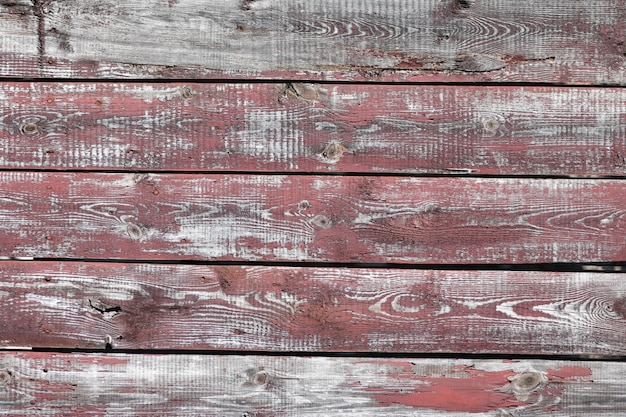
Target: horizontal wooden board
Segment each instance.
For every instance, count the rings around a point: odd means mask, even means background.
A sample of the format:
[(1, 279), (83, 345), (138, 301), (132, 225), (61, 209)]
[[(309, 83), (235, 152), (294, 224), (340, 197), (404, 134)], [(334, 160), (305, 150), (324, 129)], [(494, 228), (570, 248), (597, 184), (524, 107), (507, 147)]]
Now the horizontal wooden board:
[(625, 183), (620, 180), (430, 178), (254, 175), (126, 174), (3, 172), (0, 176), (0, 257), (194, 260), (453, 263), (617, 262), (626, 260), (626, 201), (623, 196)]
[(156, 416), (256, 416), (327, 416), (333, 414), (356, 416), (394, 417), (399, 415), (461, 417), (526, 416), (548, 415), (558, 417), (585, 416), (622, 417), (626, 411), (625, 384), (623, 378), (626, 364), (605, 362), (525, 360), (521, 361), (351, 358), (239, 356), (72, 354), (14, 352), (0, 354), (0, 405), (14, 416)]
[(508, 175), (624, 175), (626, 170), (626, 90), (590, 88), (354, 85), (304, 84), (131, 84), (89, 83), (4, 83), (0, 88), (0, 168), (63, 169), (202, 170), (313, 172), (349, 172)]
[(0, 346), (15, 346), (100, 349), (159, 349), (339, 352), (393, 352), (536, 354), (626, 355), (626, 276), (618, 274), (490, 271), (449, 271), (374, 269), (164, 265), (145, 264), (26, 262), (0, 261), (0, 321), (3, 325)]
[[(312, 0), (149, 0), (137, 4), (119, 0), (18, 0), (0, 2), (0, 11), (30, 29), (27, 49), (15, 51), (13, 40), (2, 49), (4, 75), (19, 77), (176, 78), (210, 77), (217, 78), (267, 78), (393, 81), (499, 81), (551, 82), (624, 85), (626, 81), (625, 0), (594, 0), (564, 3), (556, 1), (522, 3), (512, 0), (423, 0), (410, 2), (403, 0), (344, 1)], [(2, 39), (14, 39), (26, 32), (18, 24), (0, 25)]]

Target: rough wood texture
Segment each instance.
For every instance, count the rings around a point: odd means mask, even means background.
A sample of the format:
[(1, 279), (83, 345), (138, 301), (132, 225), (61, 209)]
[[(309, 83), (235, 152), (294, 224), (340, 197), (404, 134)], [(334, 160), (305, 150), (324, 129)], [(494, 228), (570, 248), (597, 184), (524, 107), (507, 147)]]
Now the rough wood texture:
[[(2, 44), (3, 75), (19, 77), (64, 77), (175, 78), (180, 77), (326, 79), (390, 81), (402, 80), (437, 81), (511, 81), (601, 84), (611, 83), (624, 85), (626, 81), (625, 33), (626, 9), (624, 0), (592, 0), (581, 2), (550, 1), (523, 3), (512, 0), (425, 0), (409, 2), (405, 0), (347, 1), (309, 0), (229, 0), (212, 1), (184, 0), (152, 0), (135, 3), (119, 0), (35, 0), (31, 2), (21, 1), (0, 1), (0, 13), (9, 14), (18, 24), (1, 24), (0, 39), (13, 39)], [(26, 48), (16, 48), (14, 40), (23, 35), (27, 38)]]
[(11, 416), (127, 416), (256, 416), (327, 416), (333, 414), (356, 416), (395, 417), (401, 415), (460, 417), (464, 416), (487, 417), (501, 416), (518, 417), (544, 415), (559, 417), (586, 416), (621, 417), (626, 413), (625, 385), (623, 379), (626, 367), (623, 363), (530, 360), (516, 361), (390, 359), (362, 358), (300, 358), (294, 357), (162, 355), (112, 355), (15, 352), (0, 354), (0, 405), (11, 410)]
[(40, 21), (34, 13), (32, 0), (0, 0), (0, 77), (9, 75), (20, 76), (32, 76), (37, 73), (39, 66), (38, 57), (40, 50), (38, 46), (38, 30), (44, 28), (39, 26)]
[(3, 172), (0, 176), (0, 256), (123, 259), (324, 261), (329, 262), (474, 263), (616, 262), (626, 260), (626, 201), (623, 196), (623, 182), (616, 180), (421, 178), (222, 175), (179, 175)]
[(269, 351), (455, 353), (626, 355), (626, 280), (619, 274), (486, 271), (457, 271), (217, 266), (24, 262), (0, 262), (0, 321), (3, 325), (0, 345), (63, 348), (188, 349)]
[(330, 172), (362, 172), (505, 175), (626, 175), (626, 90), (614, 89), (524, 87), (426, 86), (278, 84), (181, 84), (11, 83), (0, 86), (0, 168), (55, 169), (208, 170)]

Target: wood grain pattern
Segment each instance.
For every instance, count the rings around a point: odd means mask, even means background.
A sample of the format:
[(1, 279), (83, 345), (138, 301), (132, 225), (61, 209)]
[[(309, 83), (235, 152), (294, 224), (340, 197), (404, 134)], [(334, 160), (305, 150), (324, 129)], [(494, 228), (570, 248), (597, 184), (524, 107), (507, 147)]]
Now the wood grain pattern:
[[(118, 0), (36, 0), (29, 18), (38, 20), (36, 28), (31, 27), (29, 37), (39, 40), (36, 48), (12, 55), (10, 46), (1, 51), (8, 60), (3, 67), (6, 74), (17, 77), (186, 78), (190, 77), (413, 81), (502, 81), (551, 82), (624, 85), (626, 81), (625, 32), (626, 10), (624, 0), (594, 0), (564, 3), (553, 1), (526, 4), (511, 0), (466, 1), (456, 0), (408, 2), (404, 0), (348, 1), (306, 0), (226, 0), (209, 2), (194, 0), (151, 0), (136, 4)], [(23, 30), (11, 25), (2, 25), (0, 38), (13, 38)], [(22, 0), (17, 2), (0, 2), (0, 12), (11, 12), (14, 3), (21, 7), (29, 2)]]
[(624, 183), (619, 180), (573, 180), (359, 177), (156, 174), (117, 174), (0, 172), (0, 257), (201, 260), (438, 263), (514, 263), (579, 262), (618, 262), (626, 260), (626, 201), (623, 196)]
[(350, 172), (507, 175), (626, 175), (626, 90), (585, 88), (434, 86), (287, 84), (184, 84), (8, 83), (0, 86), (0, 168), (97, 170), (102, 169), (215, 171)]
[(342, 415), (388, 417), (406, 415), (459, 417), (469, 415), (480, 417), (507, 416), (521, 417), (543, 415), (566, 417), (577, 415), (620, 417), (626, 412), (623, 376), (626, 367), (623, 363), (525, 360), (519, 361), (347, 358), (319, 358), (236, 356), (81, 354), (14, 352), (0, 354), (0, 404), (14, 416), (126, 416), (285, 416), (326, 416), (337, 413)]
[(362, 352), (542, 354), (626, 355), (626, 281), (621, 274), (490, 271), (456, 271), (226, 266), (155, 265), (146, 264), (27, 262), (0, 261), (0, 320), (3, 324), (0, 345), (65, 348), (158, 349), (341, 352)]

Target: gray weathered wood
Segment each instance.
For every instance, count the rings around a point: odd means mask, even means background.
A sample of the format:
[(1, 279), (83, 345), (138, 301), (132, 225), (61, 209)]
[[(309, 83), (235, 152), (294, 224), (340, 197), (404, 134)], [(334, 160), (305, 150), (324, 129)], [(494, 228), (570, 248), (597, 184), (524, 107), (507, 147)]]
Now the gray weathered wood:
[(620, 274), (491, 271), (448, 271), (347, 268), (312, 268), (167, 265), (65, 262), (26, 262), (0, 261), (0, 321), (3, 325), (0, 346), (20, 346), (70, 348), (160, 349), (276, 351), (345, 352), (415, 352), (525, 354), (573, 354), (626, 355), (626, 278)]
[[(32, 44), (33, 25), (29, 22), (28, 49), (16, 54), (13, 47), (3, 48), (5, 73), (12, 76), (156, 78), (189, 77), (246, 78), (280, 78), (448, 81), (491, 80), (553, 82), (599, 84), (626, 82), (625, 35), (626, 8), (623, 0), (611, 0), (522, 2), (511, 0), (423, 0), (410, 2), (405, 0), (345, 1), (331, 0), (171, 0), (151, 0), (138, 3), (119, 0), (34, 0), (30, 16), (24, 16), (19, 22), (37, 21), (38, 46)], [(14, 25), (2, 25), (0, 38), (13, 38), (24, 29)], [(15, 3), (21, 11), (28, 1), (0, 2), (0, 11), (12, 11)]]
[(623, 377), (626, 367), (623, 363), (531, 360), (515, 361), (351, 358), (315, 358), (244, 356), (70, 354), (16, 352), (0, 354), (0, 410), (14, 417), (29, 416), (218, 416), (222, 417), (263, 416), (320, 416), (339, 415), (377, 417), (418, 416), (440, 417), (522, 417), (544, 415), (559, 417), (585, 416), (622, 417), (626, 412), (626, 385)]
[(0, 77), (7, 76), (34, 76), (38, 74), (39, 62), (38, 33), (40, 20), (35, 15), (32, 2), (28, 0), (0, 0)]

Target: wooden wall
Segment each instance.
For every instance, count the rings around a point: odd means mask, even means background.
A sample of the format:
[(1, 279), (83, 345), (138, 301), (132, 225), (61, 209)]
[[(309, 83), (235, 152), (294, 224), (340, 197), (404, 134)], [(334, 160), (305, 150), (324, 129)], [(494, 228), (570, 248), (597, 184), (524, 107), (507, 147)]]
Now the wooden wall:
[(626, 414), (623, 375), (626, 369), (626, 215), (626, 3), (622, 0), (516, 2), (508, 0), (233, 0), (211, 1), (183, 0), (0, 0), (0, 415), (15, 416), (438, 416), (455, 417), (594, 416), (617, 417)]

